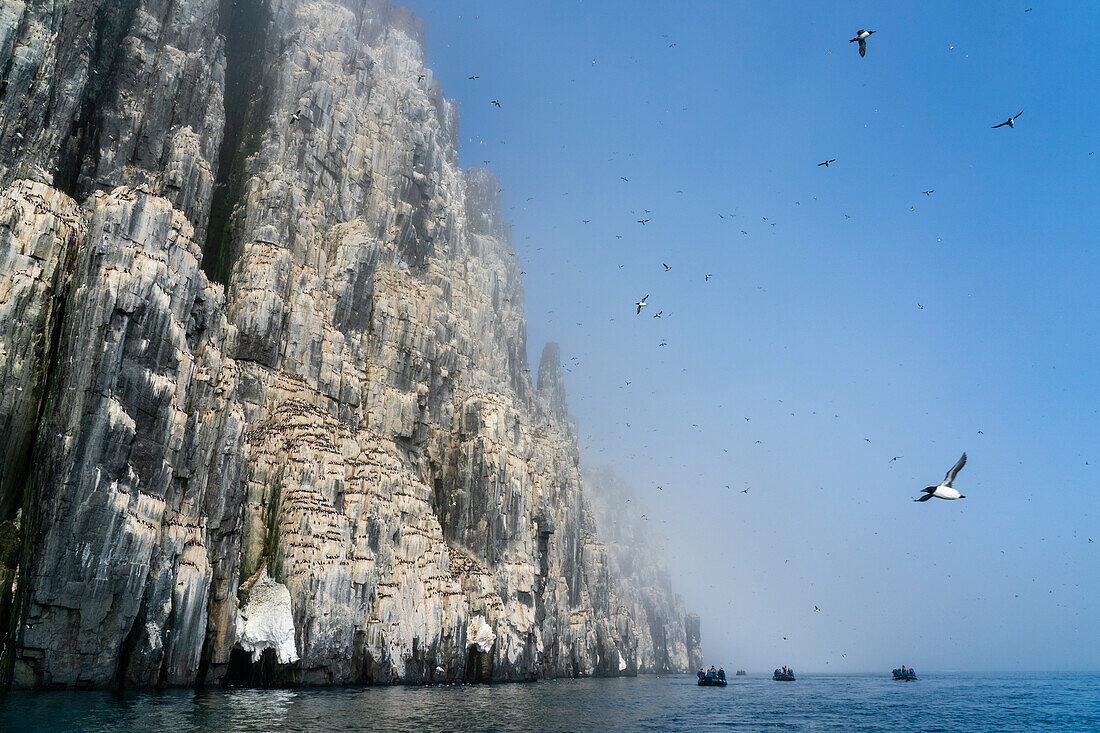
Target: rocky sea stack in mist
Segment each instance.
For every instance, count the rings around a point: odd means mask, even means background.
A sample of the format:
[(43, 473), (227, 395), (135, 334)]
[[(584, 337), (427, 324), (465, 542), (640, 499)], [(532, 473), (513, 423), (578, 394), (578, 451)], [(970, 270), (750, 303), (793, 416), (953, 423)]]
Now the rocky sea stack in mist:
[(698, 619), (686, 615), (657, 559), (601, 542), (601, 530), (614, 525), (614, 507), (605, 507), (600, 528), (587, 500), (555, 345), (547, 347), (534, 387), (527, 366), (522, 284), (494, 176), (457, 167), (457, 112), (425, 68), (421, 22), (383, 0), (6, 0), (0, 7), (0, 668), (4, 685), (53, 688), (481, 681), (686, 670), (698, 663)]

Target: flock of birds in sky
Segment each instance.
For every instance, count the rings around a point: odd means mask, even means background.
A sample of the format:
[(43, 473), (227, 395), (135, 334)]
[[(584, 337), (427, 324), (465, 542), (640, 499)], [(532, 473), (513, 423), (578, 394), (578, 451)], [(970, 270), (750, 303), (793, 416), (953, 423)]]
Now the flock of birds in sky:
[[(923, 495), (913, 501), (923, 502), (933, 498), (948, 500), (966, 498), (952, 487), (952, 482), (966, 462), (965, 453), (947, 474), (943, 482), (937, 486), (929, 487), (922, 490)], [(866, 57), (868, 40), (876, 31), (872, 29), (859, 29), (848, 43), (857, 43), (859, 56)], [(1023, 114), (1022, 110), (1003, 122), (992, 126), (992, 130), (1003, 127), (1014, 128), (1017, 119)], [(647, 306), (650, 295), (647, 294), (634, 303), (636, 315), (640, 315)], [(645, 215), (634, 221), (643, 227), (652, 220), (649, 210), (643, 210)], [(816, 165), (827, 168), (838, 160), (835, 158), (827, 158)], [(490, 104), (497, 108), (503, 108), (499, 99), (491, 99)], [(653, 318), (661, 318), (664, 314), (664, 310), (659, 310), (653, 314)], [(480, 75), (472, 74), (466, 78), (471, 81), (480, 79)], [(934, 189), (920, 191), (927, 196), (934, 194)], [(672, 267), (666, 263), (662, 263), (665, 272), (671, 271)], [(706, 273), (704, 281), (709, 281), (713, 275)], [(620, 176), (620, 181), (629, 182), (628, 177)], [(894, 456), (890, 462), (896, 462), (902, 456)], [(917, 308), (923, 310), (923, 304), (918, 303)], [(662, 341), (658, 346), (665, 346), (668, 342)], [(418, 75), (418, 81), (423, 80), (423, 75)], [(1024, 12), (1030, 12), (1033, 8), (1027, 8)], [(741, 234), (748, 234), (746, 230), (741, 230)], [(591, 220), (581, 220), (587, 224)], [(767, 223), (767, 216), (762, 219)], [(673, 47), (677, 44), (673, 43), (669, 47)], [(592, 65), (597, 62), (593, 58)], [(492, 161), (482, 161), (487, 164)], [(642, 519), (648, 519), (644, 514)], [(741, 493), (748, 493), (747, 489)], [(568, 369), (568, 365), (562, 365)]]
[[(966, 463), (967, 458), (964, 452), (962, 457), (948, 472), (943, 482), (937, 486), (929, 487), (922, 490), (923, 496), (913, 501), (922, 502), (934, 498), (949, 500), (965, 498), (960, 492), (952, 487), (952, 483), (958, 473)], [(867, 55), (867, 40), (876, 30), (859, 29), (849, 43), (858, 43), (858, 52), (861, 58)], [(1016, 120), (1022, 115), (1024, 109), (1003, 122), (991, 127), (995, 129), (1006, 126), (1014, 129)], [(638, 316), (648, 304), (649, 293), (634, 303)], [(831, 164), (836, 162), (836, 158), (827, 158), (816, 166), (828, 168)], [(638, 224), (644, 225), (649, 222), (650, 218), (637, 219)], [(925, 196), (932, 196), (934, 189), (921, 191)], [(662, 263), (666, 272), (672, 269), (668, 264)], [(661, 317), (663, 310), (654, 314), (655, 319)], [(710, 281), (711, 275), (706, 273), (705, 280)], [(896, 461), (901, 456), (895, 456), (890, 462)], [(923, 309), (923, 304), (918, 304), (918, 309)], [(624, 181), (629, 180), (624, 177), (619, 177)], [(1024, 11), (1030, 13), (1030, 7)]]

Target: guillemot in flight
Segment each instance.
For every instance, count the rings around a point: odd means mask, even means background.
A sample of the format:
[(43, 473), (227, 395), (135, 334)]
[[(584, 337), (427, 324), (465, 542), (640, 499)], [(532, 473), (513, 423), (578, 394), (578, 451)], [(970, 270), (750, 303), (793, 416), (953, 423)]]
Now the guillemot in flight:
[(848, 42), (858, 42), (859, 46), (859, 53), (861, 57), (864, 57), (866, 53), (866, 39), (876, 31), (872, 30), (866, 30), (860, 29), (857, 33), (855, 38), (852, 39)]
[(1022, 115), (1024, 110), (1021, 110), (1018, 114), (1009, 118), (1004, 122), (994, 126), (992, 126), (992, 129), (996, 129), (1002, 127), (1006, 125), (1010, 127), (1010, 128), (1014, 128), (1014, 123), (1015, 119)]
[(922, 502), (934, 497), (949, 500), (965, 498), (966, 497), (952, 487), (952, 483), (958, 473), (966, 463), (967, 457), (964, 452), (961, 458), (947, 473), (944, 480), (939, 486), (929, 487), (923, 489), (924, 495), (913, 501)]

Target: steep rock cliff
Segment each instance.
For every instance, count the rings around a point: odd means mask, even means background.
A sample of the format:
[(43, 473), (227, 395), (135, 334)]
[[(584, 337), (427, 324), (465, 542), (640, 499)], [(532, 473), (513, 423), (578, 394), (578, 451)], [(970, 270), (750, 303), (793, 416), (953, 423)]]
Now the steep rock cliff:
[(648, 510), (635, 492), (609, 468), (595, 469), (584, 470), (585, 494), (591, 505), (601, 539), (607, 548), (609, 571), (614, 583), (620, 613), (643, 627), (635, 634), (638, 641), (636, 658), (639, 673), (662, 673), (696, 669), (702, 665), (698, 617), (687, 613), (682, 598), (674, 593), (659, 530), (655, 527), (657, 515)]
[(528, 376), (522, 287), (496, 181), (488, 172), (457, 167), (457, 112), (425, 69), (420, 21), (383, 0), (21, 0), (0, 6), (0, 601), (1, 676), (19, 687), (81, 687), (217, 684), (340, 684), (518, 679), (658, 670), (686, 662), (686, 619), (665, 585), (644, 590), (667, 595), (656, 627), (624, 574), (617, 581), (585, 498), (556, 346), (546, 348), (535, 387)]

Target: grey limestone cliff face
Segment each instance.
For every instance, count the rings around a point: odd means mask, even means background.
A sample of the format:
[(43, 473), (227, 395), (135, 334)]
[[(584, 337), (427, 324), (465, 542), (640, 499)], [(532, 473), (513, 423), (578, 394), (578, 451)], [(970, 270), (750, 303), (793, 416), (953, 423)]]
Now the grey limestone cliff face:
[(535, 386), (529, 377), (521, 281), (496, 179), (486, 171), (458, 169), (456, 111), (424, 67), (423, 30), (414, 16), (381, 0), (13, 0), (0, 5), (0, 666), (5, 685), (58, 688), (219, 684), (320, 684), (524, 680), (547, 676), (612, 675), (687, 668), (689, 623), (666, 583), (644, 574), (618, 574), (587, 501), (556, 346), (547, 347)]
[(637, 671), (641, 673), (665, 673), (696, 669), (702, 665), (698, 616), (687, 613), (682, 599), (673, 591), (670, 574), (665, 563), (663, 543), (649, 516), (643, 519), (641, 503), (637, 494), (609, 468), (597, 469), (588, 468), (583, 475), (586, 498), (591, 504), (601, 539), (607, 549), (609, 573), (614, 581), (618, 615), (642, 627), (633, 635), (637, 639), (636, 656)]

